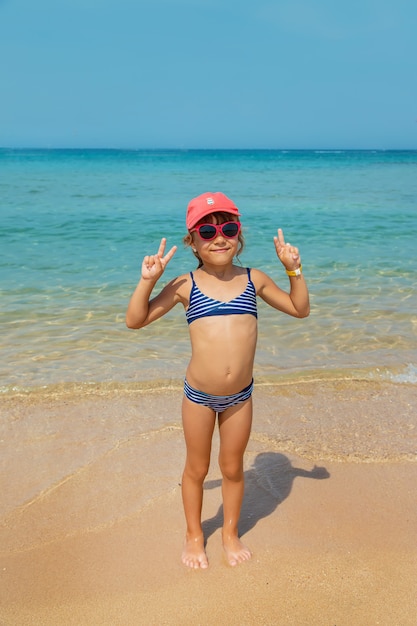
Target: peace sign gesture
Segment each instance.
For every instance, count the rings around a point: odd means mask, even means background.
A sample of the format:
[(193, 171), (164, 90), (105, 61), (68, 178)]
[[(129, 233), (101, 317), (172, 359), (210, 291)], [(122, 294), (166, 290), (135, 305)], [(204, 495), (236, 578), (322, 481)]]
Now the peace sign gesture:
[(298, 248), (290, 244), (285, 242), (284, 235), (282, 229), (278, 229), (278, 236), (274, 237), (275, 248), (278, 257), (286, 269), (290, 271), (300, 268), (301, 262)]
[(167, 264), (172, 258), (177, 250), (177, 246), (173, 246), (167, 253), (165, 256), (166, 238), (162, 238), (160, 244), (157, 254), (145, 256), (142, 263), (142, 278), (146, 280), (154, 280), (155, 282), (160, 278), (164, 271)]

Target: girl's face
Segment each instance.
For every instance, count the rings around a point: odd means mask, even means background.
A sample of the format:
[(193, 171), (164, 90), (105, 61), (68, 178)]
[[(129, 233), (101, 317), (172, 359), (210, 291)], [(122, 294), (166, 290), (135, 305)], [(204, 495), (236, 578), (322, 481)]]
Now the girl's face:
[(240, 250), (243, 243), (240, 237), (240, 223), (235, 216), (227, 213), (216, 212), (205, 217), (197, 223), (191, 232), (192, 240), (192, 249), (203, 263), (221, 264), (232, 262), (234, 257)]

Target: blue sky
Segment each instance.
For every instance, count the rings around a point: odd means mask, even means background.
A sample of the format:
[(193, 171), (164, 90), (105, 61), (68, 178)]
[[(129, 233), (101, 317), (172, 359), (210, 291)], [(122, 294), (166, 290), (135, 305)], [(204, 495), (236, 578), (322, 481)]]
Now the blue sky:
[(0, 0), (0, 55), (1, 61), (0, 146), (16, 147), (217, 148), (417, 148), (417, 1), (411, 0)]

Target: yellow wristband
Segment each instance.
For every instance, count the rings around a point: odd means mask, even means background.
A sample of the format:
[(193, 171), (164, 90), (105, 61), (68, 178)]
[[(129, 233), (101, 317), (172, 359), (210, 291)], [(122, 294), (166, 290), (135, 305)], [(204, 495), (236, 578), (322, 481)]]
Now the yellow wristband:
[(295, 270), (287, 270), (286, 268), (286, 274), (289, 276), (298, 276), (302, 274), (302, 264), (300, 264), (299, 268), (298, 268)]

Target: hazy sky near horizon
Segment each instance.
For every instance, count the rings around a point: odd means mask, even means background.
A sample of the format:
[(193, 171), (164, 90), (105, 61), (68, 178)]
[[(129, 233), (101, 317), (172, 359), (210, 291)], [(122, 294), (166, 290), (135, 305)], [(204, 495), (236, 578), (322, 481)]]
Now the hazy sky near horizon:
[(219, 148), (336, 148), (417, 149), (417, 1), (407, 0), (0, 0), (0, 56), (1, 60), (0, 147)]

